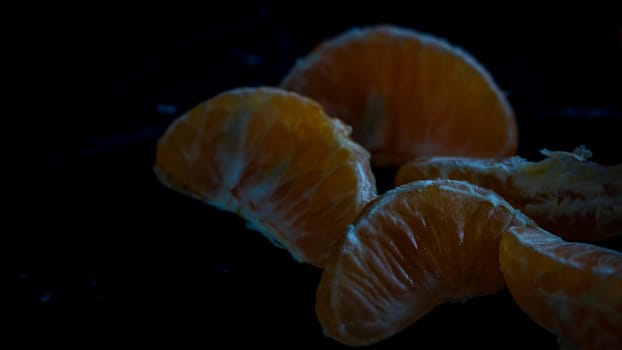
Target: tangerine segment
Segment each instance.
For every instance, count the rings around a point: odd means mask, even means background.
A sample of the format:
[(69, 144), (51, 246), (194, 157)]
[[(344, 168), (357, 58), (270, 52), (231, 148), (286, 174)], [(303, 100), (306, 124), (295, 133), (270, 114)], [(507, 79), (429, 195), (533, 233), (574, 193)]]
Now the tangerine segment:
[(494, 190), (515, 207), (534, 219), (541, 227), (568, 240), (593, 241), (622, 235), (622, 164), (615, 166), (603, 166), (588, 160), (592, 153), (584, 147), (579, 147), (572, 152), (542, 150), (546, 158), (538, 162), (528, 161), (518, 156), (500, 159), (478, 159), (455, 157), (421, 157), (410, 162), (401, 167), (396, 174), (395, 183), (399, 185), (424, 179), (441, 178), (469, 181), (476, 185)]
[(582, 349), (622, 349), (622, 254), (611, 250), (586, 243), (573, 243), (564, 241), (560, 238), (539, 228), (512, 227), (502, 235), (499, 259), (508, 288), (516, 302), (535, 322), (560, 337), (563, 344)]
[(234, 89), (220, 94), (196, 106), (170, 126), (158, 144), (155, 170), (165, 185), (226, 211), (235, 213), (247, 220), (251, 228), (262, 233), (275, 244), (288, 250), (296, 260), (322, 267), (331, 247), (362, 208), (376, 194), (375, 181), (371, 169), (368, 152), (349, 138), (350, 129), (341, 122), (326, 115), (320, 105), (308, 98), (276, 88), (260, 87)]
[(498, 252), (501, 233), (510, 226), (534, 224), (529, 219), (491, 191), (461, 181), (445, 180), (416, 182), (398, 187), (383, 194), (370, 202), (329, 257), (316, 292), (316, 314), (326, 334), (344, 344), (355, 346), (367, 345), (381, 341), (405, 329), (441, 303), (465, 300), (472, 297), (494, 293), (504, 288), (504, 281), (499, 268)]
[(281, 83), (281, 87), (309, 96), (322, 104), (331, 116), (340, 118), (353, 127), (353, 138), (369, 150), (374, 164), (398, 166), (416, 156), (439, 155), (490, 157), (514, 155), (518, 144), (518, 129), (513, 110), (508, 101), (489, 73), (473, 56), (438, 37), (413, 30), (390, 25), (378, 25), (352, 29), (319, 43), (309, 55), (298, 61)]

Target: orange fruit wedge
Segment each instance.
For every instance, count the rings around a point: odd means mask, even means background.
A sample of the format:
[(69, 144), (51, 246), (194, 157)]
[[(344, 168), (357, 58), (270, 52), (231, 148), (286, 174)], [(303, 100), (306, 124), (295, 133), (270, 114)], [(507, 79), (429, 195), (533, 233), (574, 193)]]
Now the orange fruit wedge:
[(496, 293), (505, 287), (499, 264), (499, 242), (503, 231), (513, 225), (530, 225), (534, 223), (493, 192), (462, 181), (435, 180), (414, 182), (388, 191), (370, 202), (348, 230), (341, 243), (335, 247), (326, 264), (316, 294), (316, 315), (326, 334), (341, 343), (352, 346), (370, 345), (391, 337), (423, 317), (435, 307), (445, 302), (464, 301), (472, 297)]
[(260, 232), (276, 245), (288, 250), (296, 260), (319, 266), (323, 265), (335, 241), (345, 233), (347, 227), (365, 204), (375, 197), (376, 189), (367, 151), (350, 139), (350, 128), (338, 120), (328, 117), (319, 104), (298, 94), (271, 87), (233, 89), (222, 93), (198, 105), (173, 122), (159, 141), (157, 149), (155, 170), (161, 182), (172, 189), (244, 218), (251, 228)]
[(518, 156), (499, 159), (475, 159), (463, 157), (420, 157), (402, 166), (396, 174), (395, 181), (397, 185), (425, 179), (443, 178), (468, 181), (479, 186), (491, 189), (500, 195), (516, 208), (522, 211), (536, 221), (539, 226), (568, 240), (594, 241), (622, 235), (622, 164), (615, 166), (604, 166), (588, 160), (592, 153), (584, 147), (579, 147), (572, 152), (554, 151), (542, 151), (546, 158), (537, 162), (528, 161)]
[(313, 51), (298, 61), (282, 81), (280, 86), (310, 97), (319, 102), (331, 116), (341, 119), (353, 128), (353, 138), (371, 152), (373, 164), (383, 166), (398, 166), (416, 156), (442, 155), (455, 156), (490, 157), (514, 155), (518, 144), (518, 131), (514, 113), (507, 99), (490, 74), (472, 55), (436, 36), (392, 25), (376, 25), (350, 30), (319, 43)]
[(500, 247), (500, 263), (507, 286), (515, 301), (531, 319), (560, 338), (560, 344), (564, 347), (575, 349), (622, 349), (622, 254), (605, 248), (586, 243), (567, 242), (555, 235), (536, 227), (512, 227), (502, 235)]

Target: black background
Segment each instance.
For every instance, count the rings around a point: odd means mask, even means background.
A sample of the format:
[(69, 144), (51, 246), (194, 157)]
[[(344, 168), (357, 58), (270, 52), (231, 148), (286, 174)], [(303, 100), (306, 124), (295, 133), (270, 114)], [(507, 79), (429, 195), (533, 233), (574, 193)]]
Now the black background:
[[(250, 341), (258, 345), (299, 344), (338, 349), (341, 345), (323, 336), (314, 314), (314, 293), (321, 273), (318, 269), (294, 262), (285, 251), (275, 248), (258, 233), (245, 230), (243, 220), (168, 191), (156, 182), (152, 172), (155, 142), (166, 126), (179, 114), (219, 92), (238, 86), (276, 85), (298, 57), (307, 53), (317, 42), (356, 25), (392, 23), (439, 35), (469, 51), (489, 70), (502, 89), (507, 92), (520, 124), (520, 155), (537, 160), (539, 148), (571, 150), (582, 143), (594, 152), (594, 160), (604, 163), (620, 163), (622, 119), (622, 37), (620, 22), (604, 15), (550, 18), (522, 18), (504, 21), (495, 16), (457, 20), (452, 17), (373, 7), (352, 11), (322, 8), (280, 8), (266, 3), (217, 9), (210, 7), (185, 22), (138, 12), (123, 16), (92, 10), (88, 15), (50, 21), (33, 32), (13, 39), (17, 78), (14, 89), (26, 93), (20, 104), (15, 127), (5, 132), (7, 156), (1, 170), (17, 181), (6, 183), (12, 209), (5, 232), (11, 240), (9, 254), (16, 263), (11, 282), (16, 292), (11, 302), (18, 311), (14, 324), (27, 340), (58, 340), (83, 344), (139, 342), (192, 341), (205, 348), (225, 340), (234, 345)], [(409, 347), (428, 343), (436, 346), (471, 345), (487, 348), (503, 346), (555, 348), (557, 341), (522, 314), (506, 291), (497, 295), (473, 299), (466, 304), (442, 305), (414, 326), (376, 347)], [(392, 169), (377, 169), (377, 180), (381, 191), (391, 187)], [(601, 243), (619, 250), (619, 239)]]

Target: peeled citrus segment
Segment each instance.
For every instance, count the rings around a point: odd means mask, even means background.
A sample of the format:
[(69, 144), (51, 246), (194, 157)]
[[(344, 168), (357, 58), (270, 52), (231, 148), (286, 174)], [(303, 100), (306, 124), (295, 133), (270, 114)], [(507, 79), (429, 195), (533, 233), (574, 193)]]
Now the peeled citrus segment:
[(365, 204), (376, 195), (375, 182), (369, 162), (369, 153), (349, 138), (350, 129), (338, 120), (330, 118), (316, 102), (297, 94), (274, 88), (262, 87), (230, 90), (198, 105), (175, 121), (158, 143), (155, 169), (161, 181), (171, 188), (229, 212), (236, 213), (249, 222), (250, 227), (262, 233), (274, 243), (288, 250), (296, 260), (319, 266), (323, 265), (334, 242), (344, 234), (347, 227)]
[(462, 157), (420, 157), (402, 166), (396, 174), (395, 183), (399, 185), (414, 181), (437, 178), (463, 180), (495, 191), (516, 208), (522, 211), (533, 219), (543, 228), (568, 240), (593, 241), (622, 235), (622, 164), (615, 166), (603, 166), (589, 160), (591, 153), (585, 147), (579, 147), (572, 152), (554, 151), (542, 151), (546, 158), (537, 162), (531, 162), (517, 156), (499, 159), (477, 159)]
[(398, 187), (383, 194), (370, 202), (329, 257), (316, 293), (316, 313), (325, 333), (341, 343), (353, 346), (369, 345), (386, 339), (405, 329), (441, 303), (455, 301), (463, 301), (469, 298), (494, 293), (504, 288), (504, 280), (499, 268), (498, 252), (501, 233), (510, 226), (534, 224), (529, 219), (491, 191), (476, 187), (466, 182), (447, 180), (417, 182)]
[(509, 290), (517, 304), (538, 324), (560, 337), (561, 344), (578, 349), (622, 349), (622, 254), (618, 252), (586, 243), (566, 242), (557, 236), (536, 227), (512, 227), (502, 235), (500, 247), (500, 264)]
[(416, 156), (437, 155), (484, 157), (507, 156), (516, 153), (518, 142), (518, 131), (514, 113), (508, 101), (487, 70), (468, 53), (438, 37), (413, 30), (390, 25), (377, 25), (347, 31), (322, 42), (307, 56), (298, 61), (281, 83), (281, 87), (309, 96), (324, 106), (329, 115), (343, 120), (353, 127), (353, 138), (369, 150), (374, 164), (398, 166)]

